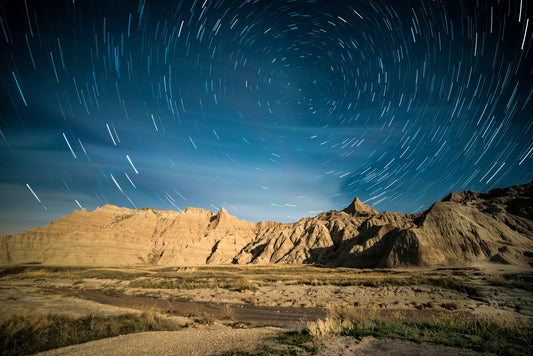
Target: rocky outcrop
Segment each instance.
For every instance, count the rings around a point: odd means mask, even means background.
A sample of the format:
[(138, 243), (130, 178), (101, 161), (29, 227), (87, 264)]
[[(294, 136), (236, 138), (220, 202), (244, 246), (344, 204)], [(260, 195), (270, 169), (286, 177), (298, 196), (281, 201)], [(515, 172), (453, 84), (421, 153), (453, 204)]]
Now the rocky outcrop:
[(379, 214), (378, 212), (369, 206), (364, 204), (360, 201), (358, 197), (356, 197), (352, 203), (346, 208), (342, 211), (350, 215), (357, 217), (371, 217)]
[(91, 212), (77, 211), (45, 226), (14, 235), (0, 236), (0, 264), (37, 263), (51, 265), (88, 265), (117, 266), (144, 263), (175, 266), (215, 264), (268, 264), (272, 263), (293, 264), (307, 263), (355, 267), (386, 267), (418, 265), (456, 265), (485, 262), (528, 265), (533, 261), (533, 182), (526, 185), (494, 190), (486, 194), (469, 191), (460, 193), (452, 193), (426, 211), (416, 214), (380, 213), (356, 198), (344, 211), (330, 211), (289, 224), (272, 222), (250, 223), (232, 216), (222, 207), (217, 214), (207, 210), (192, 207), (180, 212), (145, 209), (133, 210), (107, 205)]

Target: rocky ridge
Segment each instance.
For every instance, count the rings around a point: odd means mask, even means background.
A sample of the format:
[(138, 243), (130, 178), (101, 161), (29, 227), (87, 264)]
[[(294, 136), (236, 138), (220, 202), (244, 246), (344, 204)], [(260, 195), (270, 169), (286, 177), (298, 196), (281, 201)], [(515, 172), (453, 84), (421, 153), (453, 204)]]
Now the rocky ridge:
[(271, 263), (294, 264), (308, 263), (338, 266), (363, 267), (428, 266), (459, 265), (486, 262), (526, 265), (533, 263), (533, 182), (524, 185), (494, 190), (486, 194), (470, 191), (451, 194), (434, 204), (426, 211), (414, 214), (380, 213), (356, 199), (343, 211), (330, 211), (292, 223), (261, 222), (251, 223), (232, 216), (222, 207), (218, 213), (198, 208), (189, 208), (180, 213), (166, 210), (142, 209), (134, 210), (107, 205), (90, 212), (81, 210), (43, 227), (38, 227), (19, 234), (0, 236), (0, 265), (35, 263), (50, 265), (89, 265), (112, 266), (131, 265), (140, 263), (179, 266), (214, 264), (267, 264)]

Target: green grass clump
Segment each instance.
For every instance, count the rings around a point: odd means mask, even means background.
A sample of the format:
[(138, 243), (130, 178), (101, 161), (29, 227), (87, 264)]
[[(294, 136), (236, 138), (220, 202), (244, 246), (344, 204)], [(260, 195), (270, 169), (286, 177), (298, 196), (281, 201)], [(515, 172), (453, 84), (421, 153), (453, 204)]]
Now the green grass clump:
[(379, 338), (408, 340), (419, 343), (432, 343), (461, 348), (470, 349), (482, 352), (488, 352), (505, 355), (520, 355), (531, 354), (533, 342), (533, 329), (529, 327), (505, 327), (492, 322), (481, 321), (457, 322), (434, 323), (401, 321), (396, 322), (380, 321), (355, 321), (343, 327), (343, 334), (357, 337), (372, 336)]
[(177, 326), (169, 320), (159, 317), (150, 311), (139, 315), (129, 314), (114, 316), (93, 316), (78, 318), (52, 314), (46, 315), (27, 314), (17, 315), (0, 322), (0, 355), (25, 355), (104, 338), (137, 332), (163, 330), (176, 330)]
[(279, 336), (277, 340), (279, 344), (293, 346), (302, 349), (307, 352), (312, 354), (316, 354), (321, 350), (315, 343), (315, 338), (310, 334), (308, 330), (292, 332), (285, 333)]

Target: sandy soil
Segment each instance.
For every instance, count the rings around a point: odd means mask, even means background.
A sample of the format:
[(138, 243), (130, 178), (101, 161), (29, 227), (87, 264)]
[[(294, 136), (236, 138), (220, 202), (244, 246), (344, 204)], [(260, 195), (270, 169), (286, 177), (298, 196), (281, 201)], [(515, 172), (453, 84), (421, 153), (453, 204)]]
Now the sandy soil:
[[(37, 354), (41, 356), (88, 356), (99, 355), (104, 356), (143, 355), (205, 356), (210, 355), (219, 355), (229, 351), (253, 352), (262, 346), (267, 338), (278, 335), (285, 330), (272, 328), (234, 329), (224, 326), (219, 325), (202, 328), (191, 328), (173, 332), (149, 332), (125, 335), (66, 347)], [(459, 356), (479, 356), (488, 354), (438, 345), (424, 344), (417, 344), (412, 342), (393, 340), (381, 340), (371, 337), (366, 337), (361, 340), (351, 337), (335, 336), (324, 340), (324, 344), (319, 356), (374, 356), (378, 355), (411, 356), (423, 355), (442, 356), (454, 355)]]
[(451, 355), (458, 356), (472, 356), (489, 355), (469, 350), (464, 350), (445, 346), (426, 344), (418, 344), (411, 342), (396, 340), (379, 340), (373, 337), (366, 337), (360, 340), (353, 337), (343, 336), (334, 336), (325, 340), (324, 344), (319, 356), (374, 356), (378, 355), (385, 356), (424, 356), (428, 355), (437, 356), (447, 356)]
[(256, 349), (263, 339), (280, 334), (283, 330), (272, 328), (237, 329), (221, 325), (214, 325), (197, 328), (188, 328), (172, 332), (148, 332), (124, 335), (66, 347), (37, 354), (49, 356), (69, 355), (82, 356), (107, 355), (111, 356), (126, 355), (160, 355), (193, 356), (215, 355), (232, 350), (252, 351)]

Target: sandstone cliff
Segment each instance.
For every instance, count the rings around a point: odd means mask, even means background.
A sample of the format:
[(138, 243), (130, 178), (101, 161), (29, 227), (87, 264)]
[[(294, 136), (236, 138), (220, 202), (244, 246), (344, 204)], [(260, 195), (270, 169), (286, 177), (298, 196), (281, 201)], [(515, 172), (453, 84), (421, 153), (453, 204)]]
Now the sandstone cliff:
[(329, 265), (359, 267), (386, 267), (416, 265), (450, 265), (486, 262), (527, 265), (533, 263), (533, 182), (525, 185), (493, 190), (487, 194), (472, 192), (452, 193), (426, 211), (417, 214), (379, 213), (356, 198), (344, 211), (330, 211), (289, 224), (272, 222), (250, 223), (232, 216), (223, 208), (216, 214), (208, 210), (189, 208), (181, 212), (146, 209), (134, 210), (107, 205), (91, 212), (77, 211), (45, 226), (14, 235), (0, 236), (0, 264), (40, 263), (50, 265), (91, 265), (114, 266), (144, 263), (179, 266), (190, 265), (221, 264), (315, 263)]

